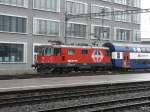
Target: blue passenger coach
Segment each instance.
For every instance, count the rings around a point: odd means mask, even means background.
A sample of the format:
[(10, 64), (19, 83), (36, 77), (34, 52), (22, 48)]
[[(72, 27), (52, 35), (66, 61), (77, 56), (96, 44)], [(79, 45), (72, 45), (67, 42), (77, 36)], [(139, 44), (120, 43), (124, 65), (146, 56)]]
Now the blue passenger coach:
[(109, 47), (112, 58), (112, 63), (114, 68), (121, 69), (150, 69), (150, 45), (140, 44), (131, 44), (115, 43), (106, 43), (102, 46)]

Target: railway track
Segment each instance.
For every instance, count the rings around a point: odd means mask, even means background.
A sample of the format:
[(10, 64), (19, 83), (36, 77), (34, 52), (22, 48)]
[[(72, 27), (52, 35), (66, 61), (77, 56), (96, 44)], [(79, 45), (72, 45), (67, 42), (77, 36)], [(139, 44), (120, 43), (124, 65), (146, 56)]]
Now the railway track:
[[(66, 108), (54, 109), (51, 111), (56, 112), (79, 112), (77, 111), (84, 112), (114, 112), (126, 110), (131, 110), (129, 109), (134, 108), (148, 105), (149, 103), (150, 105), (150, 96), (144, 96), (142, 97), (138, 97), (132, 98), (122, 99), (116, 100), (106, 101), (98, 103), (91, 103), (84, 105), (76, 106), (72, 106), (71, 108), (71, 106)], [(46, 111), (39, 111), (42, 112), (48, 112), (52, 110), (48, 110)]]
[(149, 104), (150, 102), (150, 82), (141, 82), (143, 83), (138, 83), (118, 84), (114, 84), (100, 85), (80, 87), (61, 88), (55, 89), (38, 90), (14, 92), (0, 93), (0, 112), (33, 112), (31, 111), (38, 112), (52, 111), (55, 112), (74, 112), (72, 111), (91, 112), (110, 111), (114, 109), (129, 108), (127, 107)]

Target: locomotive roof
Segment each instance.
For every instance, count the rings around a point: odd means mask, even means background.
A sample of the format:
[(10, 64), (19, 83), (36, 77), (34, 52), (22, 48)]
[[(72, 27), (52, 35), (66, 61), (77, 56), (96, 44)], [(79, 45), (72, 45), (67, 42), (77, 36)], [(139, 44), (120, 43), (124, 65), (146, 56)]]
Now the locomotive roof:
[(65, 48), (80, 48), (91, 49), (89, 48), (98, 49), (108, 49), (106, 50), (110, 49), (107, 47), (93, 46), (84, 46), (70, 45), (41, 45), (47, 47), (49, 46), (50, 47)]

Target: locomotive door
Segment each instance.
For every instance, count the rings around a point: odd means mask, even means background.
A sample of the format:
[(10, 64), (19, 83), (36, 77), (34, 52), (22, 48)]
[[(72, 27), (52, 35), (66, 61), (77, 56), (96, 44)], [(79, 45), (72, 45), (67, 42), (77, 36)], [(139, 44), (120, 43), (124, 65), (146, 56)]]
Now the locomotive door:
[(125, 68), (129, 68), (130, 66), (130, 53), (128, 52), (123, 52), (123, 67)]

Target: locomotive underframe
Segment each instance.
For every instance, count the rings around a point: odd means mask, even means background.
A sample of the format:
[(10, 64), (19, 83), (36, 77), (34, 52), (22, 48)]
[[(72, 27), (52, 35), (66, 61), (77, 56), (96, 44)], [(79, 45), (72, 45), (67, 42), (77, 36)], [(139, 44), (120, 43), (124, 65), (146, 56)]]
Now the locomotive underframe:
[(34, 67), (35, 68), (37, 72), (42, 73), (58, 72), (60, 73), (65, 72), (70, 72), (75, 71), (73, 72), (84, 71), (96, 71), (94, 72), (98, 71), (111, 70), (112, 68), (112, 64), (108, 63), (110, 64), (99, 63), (101, 64), (82, 64), (78, 63), (78, 64), (73, 63), (69, 63), (65, 64), (66, 63), (62, 64), (54, 64), (46, 63), (42, 64), (42, 63), (40, 64), (36, 64), (31, 67)]

